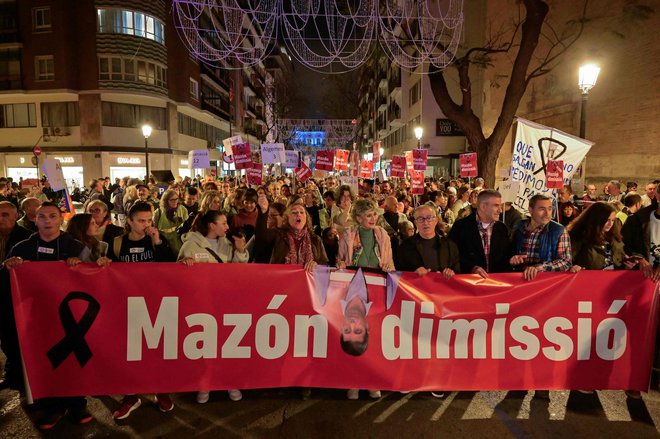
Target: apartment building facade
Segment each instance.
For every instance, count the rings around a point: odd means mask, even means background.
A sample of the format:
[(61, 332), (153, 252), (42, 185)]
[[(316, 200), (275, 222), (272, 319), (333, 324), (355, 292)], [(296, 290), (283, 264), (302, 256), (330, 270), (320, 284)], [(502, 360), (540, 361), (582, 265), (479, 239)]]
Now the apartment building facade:
[[(76, 2), (37, 0), (0, 0), (0, 173), (15, 178), (36, 178), (37, 171), (32, 162), (33, 148), (38, 145), (42, 151), (41, 158), (59, 158), (68, 183), (81, 185), (99, 176), (144, 178), (146, 170), (145, 144), (148, 148), (149, 170), (171, 170), (176, 177), (205, 171), (188, 169), (188, 151), (209, 148), (213, 165), (222, 170), (222, 157), (217, 149), (223, 138), (239, 134), (254, 144), (265, 137), (265, 91), (268, 72), (262, 63), (253, 67), (239, 67), (229, 64), (208, 65), (194, 58), (180, 39), (171, 12), (171, 1), (107, 0)], [(250, 28), (252, 38), (246, 39), (246, 44), (258, 44), (258, 29)], [(141, 129), (145, 122), (153, 128), (146, 142)]]

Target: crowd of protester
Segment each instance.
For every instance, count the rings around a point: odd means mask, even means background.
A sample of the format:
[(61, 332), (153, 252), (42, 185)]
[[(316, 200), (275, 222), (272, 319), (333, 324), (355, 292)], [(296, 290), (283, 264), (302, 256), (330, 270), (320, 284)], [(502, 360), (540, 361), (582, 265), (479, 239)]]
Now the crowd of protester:
[[(577, 272), (581, 270), (640, 270), (640, 276), (660, 281), (660, 186), (657, 181), (646, 184), (644, 193), (637, 193), (637, 183), (628, 183), (624, 191), (620, 182), (612, 180), (599, 192), (595, 185), (588, 185), (584, 194), (574, 194), (569, 186), (559, 191), (556, 201), (539, 194), (529, 199), (529, 216), (525, 216), (479, 178), (467, 182), (457, 178), (427, 179), (423, 195), (411, 195), (409, 180), (399, 178), (386, 181), (360, 180), (358, 188), (340, 184), (338, 178), (311, 179), (302, 184), (285, 176), (266, 178), (259, 187), (250, 187), (244, 177), (229, 177), (218, 180), (185, 178), (164, 186), (126, 178), (111, 183), (109, 178), (93, 180), (85, 191), (78, 193), (84, 212), (73, 216), (64, 224), (57, 194), (46, 184), (25, 189), (5, 178), (0, 178), (0, 260), (4, 260), (0, 309), (1, 347), (7, 358), (3, 386), (23, 390), (22, 366), (9, 288), (8, 270), (26, 260), (64, 260), (70, 265), (89, 262), (104, 266), (116, 262), (244, 263), (293, 264), (312, 272), (316, 265), (329, 265), (337, 268), (360, 267), (390, 271), (410, 271), (422, 276), (435, 271), (448, 278), (460, 273), (488, 278), (489, 274), (516, 271), (530, 281), (540, 272)], [(40, 428), (49, 429), (66, 413), (79, 424), (91, 420), (84, 397), (70, 398), (49, 398), (42, 404), (43, 414), (36, 422)], [(117, 419), (125, 419), (143, 402), (139, 395), (125, 395), (113, 415)], [(162, 412), (174, 409), (174, 403), (168, 394), (158, 393), (155, 400)], [(209, 389), (200, 389), (196, 397), (200, 404), (209, 400)], [(242, 399), (241, 390), (231, 389), (228, 396), (234, 401)], [(358, 389), (348, 389), (348, 399), (358, 399)], [(380, 397), (379, 390), (369, 390), (370, 397)], [(627, 391), (629, 397), (640, 398), (639, 392)]]

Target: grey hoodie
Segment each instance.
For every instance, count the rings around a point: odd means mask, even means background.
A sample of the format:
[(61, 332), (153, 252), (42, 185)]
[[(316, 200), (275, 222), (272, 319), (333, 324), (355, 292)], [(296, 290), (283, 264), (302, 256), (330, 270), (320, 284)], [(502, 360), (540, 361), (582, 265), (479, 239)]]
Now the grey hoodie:
[[(187, 258), (191, 258), (198, 263), (217, 263), (216, 258), (207, 250), (210, 246), (209, 242), (200, 232), (190, 232), (182, 235), (183, 244), (178, 255), (177, 262)], [(223, 262), (244, 263), (248, 263), (249, 255), (247, 250), (242, 253), (235, 251), (231, 242), (225, 236), (217, 238), (219, 244), (217, 254)]]

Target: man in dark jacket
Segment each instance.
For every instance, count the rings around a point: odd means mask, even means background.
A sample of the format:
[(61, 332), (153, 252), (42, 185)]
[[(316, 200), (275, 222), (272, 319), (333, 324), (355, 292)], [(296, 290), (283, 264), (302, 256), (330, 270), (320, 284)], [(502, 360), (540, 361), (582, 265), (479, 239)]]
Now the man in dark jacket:
[[(22, 386), (22, 372), (20, 352), (14, 315), (12, 298), (10, 290), (9, 272), (3, 266), (0, 270), (0, 345), (7, 358), (5, 365), (5, 375), (4, 380), (0, 382), (0, 389), (10, 387), (19, 390)], [(22, 227), (17, 224), (18, 214), (16, 206), (7, 201), (0, 201), (0, 260), (4, 261), (11, 248), (19, 242), (29, 238), (32, 232)]]
[[(25, 261), (62, 261), (72, 257), (78, 257), (85, 246), (60, 229), (63, 222), (62, 214), (58, 206), (51, 202), (46, 202), (38, 209), (36, 220), (38, 232), (33, 234), (27, 239), (15, 245), (11, 250), (5, 263), (8, 268), (13, 268)], [(40, 401), (43, 409), (43, 415), (35, 422), (40, 429), (49, 429), (56, 425), (62, 417), (68, 413), (74, 422), (81, 424), (91, 421), (92, 417), (86, 408), (87, 401), (84, 396), (76, 397), (45, 398)]]
[(641, 209), (628, 217), (621, 231), (623, 236), (625, 253), (635, 258), (638, 262), (640, 270), (644, 273), (644, 276), (656, 282), (660, 280), (660, 185), (658, 185), (651, 205)]
[(449, 236), (459, 247), (461, 273), (467, 273), (478, 274), (484, 278), (488, 277), (488, 273), (496, 273), (512, 271), (509, 262), (511, 254), (508, 229), (499, 219), (502, 209), (501, 193), (491, 189), (487, 189), (480, 192), (477, 199), (477, 210), (466, 217), (456, 221), (451, 230)]
[(436, 209), (428, 205), (423, 205), (416, 208), (413, 212), (413, 218), (419, 232), (401, 242), (397, 255), (396, 269), (400, 271), (408, 271), (415, 272), (421, 276), (433, 271), (442, 272), (445, 277), (449, 278), (456, 273), (460, 273), (459, 251), (455, 243), (437, 232), (438, 214)]

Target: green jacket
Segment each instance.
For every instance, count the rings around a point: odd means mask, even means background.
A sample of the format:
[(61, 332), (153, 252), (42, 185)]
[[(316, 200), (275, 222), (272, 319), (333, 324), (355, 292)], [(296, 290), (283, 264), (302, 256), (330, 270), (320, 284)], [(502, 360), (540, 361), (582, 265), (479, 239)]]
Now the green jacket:
[[(605, 248), (602, 246), (577, 240), (571, 242), (571, 248), (574, 265), (578, 265), (588, 270), (601, 270), (605, 267), (606, 259)], [(615, 270), (619, 270), (624, 269), (624, 261), (625, 255), (623, 242), (614, 240), (611, 244), (612, 250), (612, 256)]]

